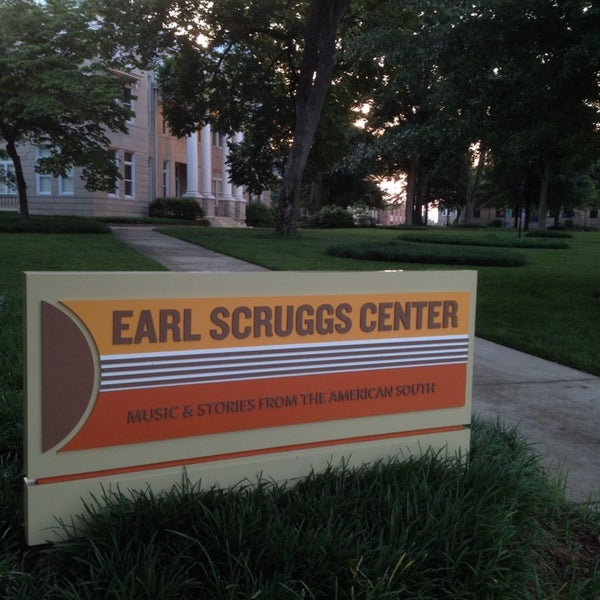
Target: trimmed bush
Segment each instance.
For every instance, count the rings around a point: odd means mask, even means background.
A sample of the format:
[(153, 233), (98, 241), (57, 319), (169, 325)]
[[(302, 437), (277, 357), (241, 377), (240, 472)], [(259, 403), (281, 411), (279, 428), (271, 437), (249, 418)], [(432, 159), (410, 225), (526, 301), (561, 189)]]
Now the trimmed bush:
[(375, 245), (367, 242), (365, 243), (349, 244), (345, 243), (329, 245), (326, 249), (327, 254), (343, 258), (404, 263), (442, 264), (486, 266), (523, 266), (526, 262), (525, 254), (511, 250), (463, 246), (448, 246), (433, 244), (402, 242), (393, 242)]
[(571, 238), (574, 236), (572, 234), (563, 230), (556, 229), (537, 230), (532, 230), (526, 233), (527, 238), (528, 237), (553, 238)]
[(309, 226), (320, 228), (350, 228), (354, 226), (353, 215), (342, 207), (329, 205), (324, 207), (309, 219)]
[(149, 206), (149, 216), (160, 218), (171, 218), (187, 220), (196, 220), (204, 218), (204, 211), (194, 198), (178, 198), (166, 197), (164, 198), (158, 198), (151, 202)]
[(462, 235), (451, 235), (444, 232), (440, 235), (435, 232), (430, 231), (422, 234), (408, 234), (399, 236), (399, 240), (417, 243), (438, 244), (460, 246), (499, 247), (529, 248), (542, 249), (567, 249), (570, 247), (568, 243), (560, 240), (536, 239), (524, 239), (520, 238), (503, 236), (499, 237), (495, 234), (490, 234), (485, 237), (479, 237), (475, 238)]
[(56, 234), (95, 233), (106, 234), (110, 232), (109, 226), (105, 223), (91, 218), (71, 216), (30, 216), (27, 224), (20, 223), (17, 213), (10, 213), (0, 216), (0, 233), (35, 233)]
[(275, 220), (274, 210), (271, 208), (259, 202), (251, 202), (246, 207), (246, 224), (251, 227), (270, 227), (274, 226)]

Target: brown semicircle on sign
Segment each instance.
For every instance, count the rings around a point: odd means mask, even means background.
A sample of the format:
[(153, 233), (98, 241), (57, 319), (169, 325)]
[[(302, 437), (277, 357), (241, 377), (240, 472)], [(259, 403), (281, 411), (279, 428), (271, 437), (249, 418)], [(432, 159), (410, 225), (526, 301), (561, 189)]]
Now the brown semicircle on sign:
[(42, 302), (42, 451), (45, 452), (60, 442), (71, 432), (87, 409), (94, 387), (94, 357), (87, 341), (75, 322), (59, 309), (46, 302)]

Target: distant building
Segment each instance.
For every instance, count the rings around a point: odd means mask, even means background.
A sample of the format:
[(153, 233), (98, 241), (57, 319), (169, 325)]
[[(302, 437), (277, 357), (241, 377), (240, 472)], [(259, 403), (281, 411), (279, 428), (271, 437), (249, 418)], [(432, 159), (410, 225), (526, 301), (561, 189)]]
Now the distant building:
[[(598, 208), (589, 208), (585, 209), (574, 209), (571, 214), (560, 213), (558, 219), (558, 225), (569, 228), (572, 227), (595, 229), (600, 229), (600, 221)], [(511, 209), (504, 209), (485, 207), (475, 209), (472, 224), (477, 225), (486, 226), (499, 221), (503, 227), (514, 227), (516, 219), (515, 211)], [(546, 215), (546, 227), (550, 227), (554, 225), (556, 220), (548, 211)], [(538, 225), (538, 216), (535, 214), (530, 217), (530, 228), (535, 229)]]
[[(110, 135), (111, 145), (122, 179), (118, 180), (112, 190), (88, 192), (76, 168), (66, 177), (56, 177), (35, 173), (35, 162), (49, 150), (43, 147), (25, 146), (19, 147), (27, 181), (30, 214), (96, 216), (147, 216), (149, 202), (158, 197), (193, 197), (202, 206), (208, 218), (225, 217), (244, 223), (247, 198), (243, 188), (230, 184), (226, 162), (228, 151), (225, 136), (212, 131), (209, 124), (185, 139), (179, 139), (170, 134), (161, 112), (160, 91), (153, 72), (139, 72), (127, 75), (131, 80), (131, 94), (126, 95), (131, 105), (133, 116), (128, 124), (128, 134), (114, 133)], [(11, 161), (0, 159), (0, 210), (18, 210), (17, 189), (1, 176), (15, 170)], [(241, 133), (234, 136), (239, 141)]]

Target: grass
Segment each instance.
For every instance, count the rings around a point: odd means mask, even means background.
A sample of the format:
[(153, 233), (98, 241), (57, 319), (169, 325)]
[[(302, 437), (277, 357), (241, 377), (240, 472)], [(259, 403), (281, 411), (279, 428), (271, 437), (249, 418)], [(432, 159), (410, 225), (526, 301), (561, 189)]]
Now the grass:
[(85, 234), (63, 234), (59, 235), (26, 233), (27, 234), (0, 234), (0, 294), (22, 291), (23, 279), (22, 272), (29, 270), (56, 271), (66, 271), (165, 270), (162, 266), (153, 260), (141, 255), (122, 242), (109, 235)]
[[(519, 252), (526, 255), (526, 264), (517, 268), (507, 267), (477, 267), (467, 264), (459, 268), (476, 268), (478, 272), (478, 288), (476, 334), (481, 337), (600, 376), (600, 363), (597, 359), (597, 350), (600, 346), (600, 327), (596, 326), (600, 317), (600, 278), (597, 273), (600, 262), (600, 232), (575, 232), (569, 242), (569, 249), (520, 248)], [(457, 268), (442, 264), (419, 264), (397, 260), (374, 261), (328, 256), (325, 249), (333, 244), (376, 247), (395, 242), (399, 235), (408, 235), (414, 232), (389, 229), (324, 230), (303, 230), (291, 238), (281, 238), (270, 230), (254, 229), (237, 229), (225, 230), (209, 229), (165, 229), (169, 234), (275, 270), (383, 270), (387, 269), (424, 270)], [(515, 230), (465, 230), (459, 231), (464, 241), (472, 245), (492, 235), (509, 243), (519, 239)], [(455, 238), (458, 230), (451, 228), (447, 230), (418, 231), (418, 235), (438, 243), (446, 237)]]
[(406, 263), (481, 266), (523, 266), (526, 262), (526, 257), (524, 253), (493, 247), (479, 247), (475, 245), (434, 243), (415, 242), (402, 239), (375, 245), (369, 242), (359, 243), (338, 243), (327, 246), (326, 251), (330, 255), (348, 258), (364, 259), (374, 261), (393, 261)]
[(540, 236), (524, 237), (507, 236), (505, 232), (497, 233), (487, 231), (481, 232), (476, 236), (472, 235), (465, 235), (461, 231), (455, 232), (444, 230), (433, 232), (431, 230), (423, 233), (406, 232), (399, 236), (399, 239), (418, 243), (431, 243), (477, 247), (500, 247), (554, 249), (566, 249), (570, 247), (568, 243), (562, 240), (552, 239), (557, 236), (544, 237)]
[(354, 470), (341, 468), (314, 475), (290, 487), (265, 481), (255, 486), (241, 486), (231, 492), (214, 489), (203, 493), (185, 481), (165, 495), (147, 491), (130, 496), (115, 492), (88, 506), (86, 514), (87, 535), (59, 543), (19, 563), (13, 551), (13, 570), (9, 573), (0, 571), (0, 583), (6, 583), (4, 598), (33, 597), (72, 599), (120, 598), (301, 599), (419, 599), (460, 598), (487, 599), (598, 598), (600, 579), (596, 576), (597, 558), (590, 549), (577, 546), (581, 537), (597, 535), (600, 524), (597, 514), (578, 512), (563, 504), (561, 487), (549, 481), (536, 456), (518, 434), (497, 424), (476, 423), (471, 455), (467, 461), (430, 454), (402, 461), (395, 460)]
[[(600, 596), (599, 554), (600, 514), (590, 507), (567, 504), (561, 482), (551, 478), (534, 452), (515, 430), (485, 421), (475, 421), (469, 457), (426, 456), (354, 469), (331, 470), (287, 487), (268, 482), (227, 491), (214, 489), (203, 493), (187, 481), (165, 494), (140, 493), (130, 496), (114, 493), (88, 505), (86, 536), (65, 541), (33, 550), (24, 547), (22, 525), (22, 358), (21, 271), (45, 269), (76, 270), (153, 270), (162, 268), (107, 235), (87, 234), (1, 234), (0, 247), (3, 262), (0, 277), (0, 428), (0, 596), (4, 599), (198, 599), (297, 599), (351, 600), (400, 599), (597, 600)], [(354, 270), (422, 267), (394, 263), (386, 264), (327, 256), (323, 250), (330, 242), (357, 239), (377, 243), (398, 236), (398, 231), (303, 231), (297, 238), (281, 239), (264, 230), (204, 230), (197, 242), (275, 268)], [(496, 305), (512, 311), (507, 285), (517, 286), (517, 274), (526, 279), (521, 288), (525, 298), (535, 276), (546, 294), (573, 271), (577, 272), (563, 287), (566, 295), (577, 281), (579, 297), (595, 289), (600, 238), (596, 234), (576, 235), (569, 251), (527, 250), (528, 265), (517, 268), (480, 268), (479, 316), (486, 311), (483, 323), (495, 323)], [(544, 297), (550, 315), (558, 290)], [(592, 335), (580, 338), (580, 345), (598, 347)], [(522, 305), (524, 300), (515, 290), (513, 300)]]

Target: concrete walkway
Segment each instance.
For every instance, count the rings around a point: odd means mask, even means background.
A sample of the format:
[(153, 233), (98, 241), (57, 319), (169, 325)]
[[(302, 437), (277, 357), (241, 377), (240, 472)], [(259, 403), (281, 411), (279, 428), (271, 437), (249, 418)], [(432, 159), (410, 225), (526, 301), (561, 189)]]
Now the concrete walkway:
[[(499, 419), (508, 426), (516, 426), (518, 430), (543, 455), (546, 466), (566, 473), (568, 498), (575, 502), (583, 502), (591, 498), (600, 502), (600, 378), (516, 351), (481, 339), (476, 338), (472, 402), (474, 414), (494, 420)], [(147, 227), (126, 227), (116, 226), (112, 228), (114, 235), (139, 251), (151, 257), (171, 271), (260, 271), (265, 269), (158, 233)]]
[(264, 268), (214, 252), (196, 245), (167, 236), (154, 231), (151, 227), (141, 226), (128, 227), (122, 226), (111, 226), (113, 235), (142, 253), (152, 258), (167, 268), (172, 271), (264, 271)]

